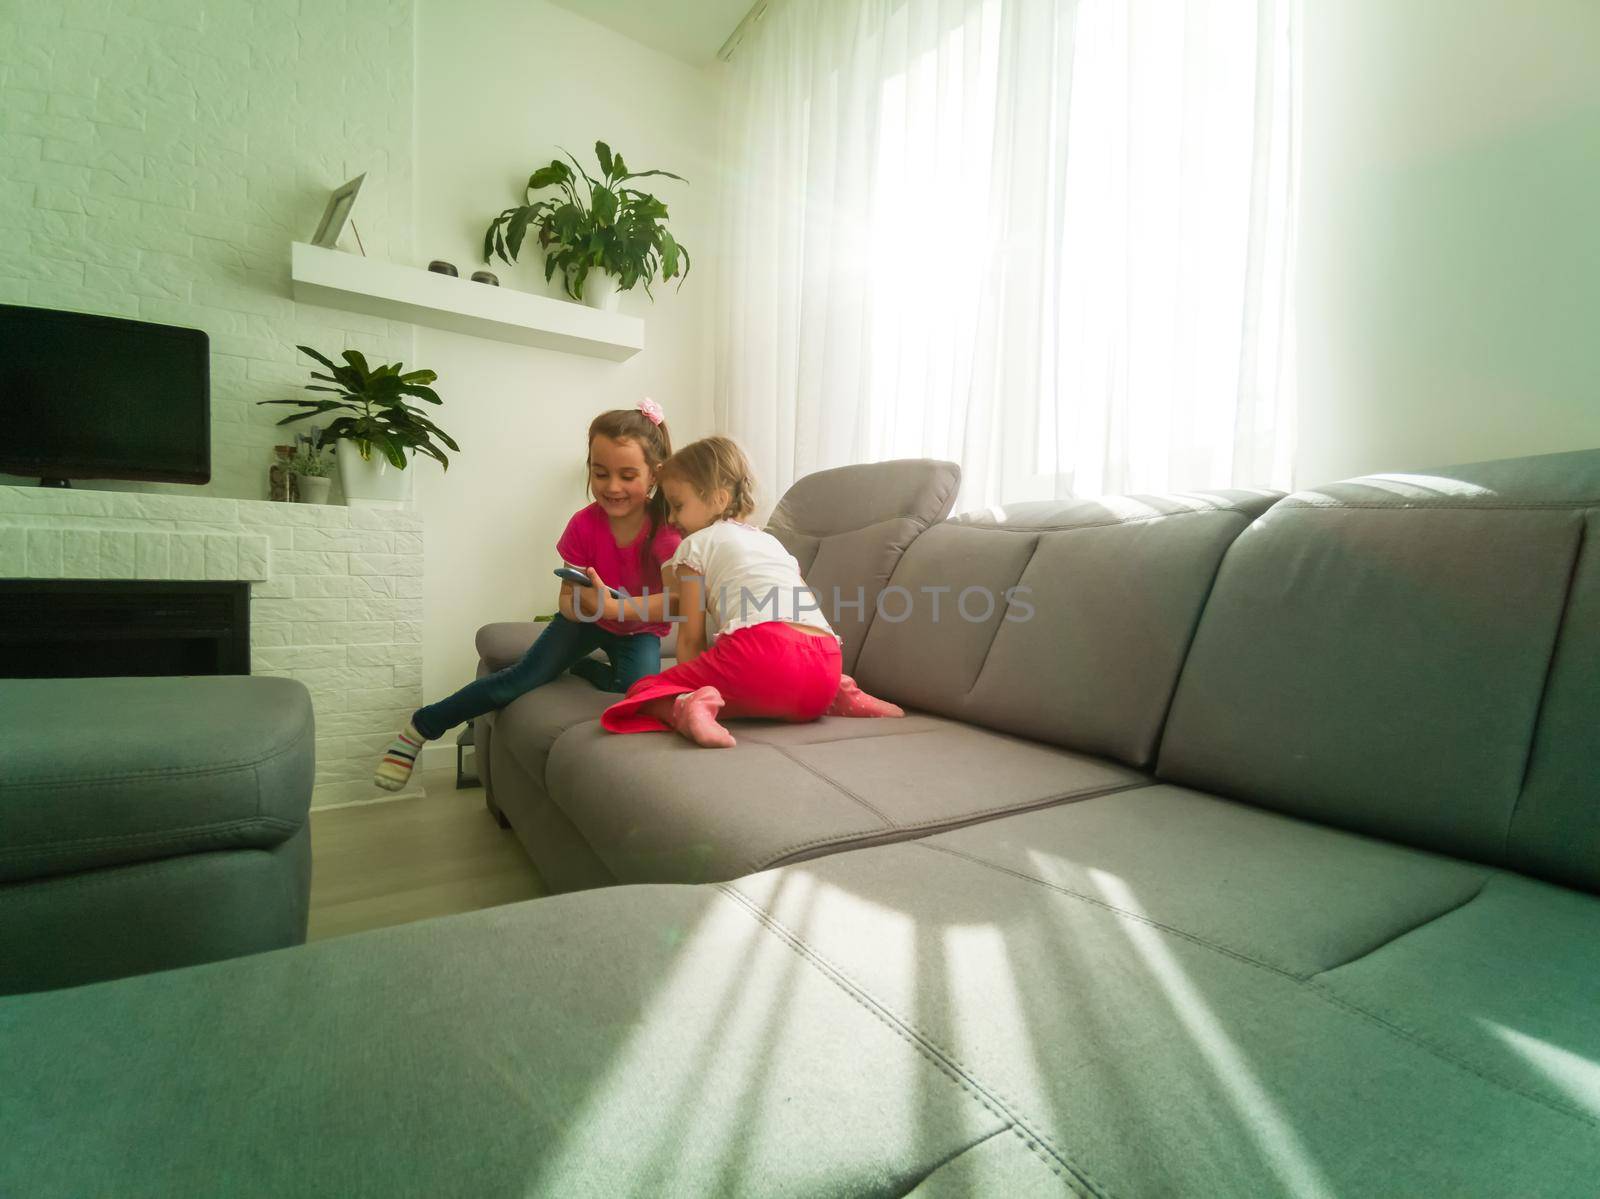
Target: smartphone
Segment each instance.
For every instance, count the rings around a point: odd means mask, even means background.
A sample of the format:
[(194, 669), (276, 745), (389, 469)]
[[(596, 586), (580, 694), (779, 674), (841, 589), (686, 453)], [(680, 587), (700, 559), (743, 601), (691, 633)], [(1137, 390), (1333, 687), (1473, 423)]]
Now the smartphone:
[[(553, 571), (556, 576), (564, 581), (573, 583), (580, 586), (589, 587), (593, 585), (587, 574), (583, 571), (574, 567), (563, 565)], [(624, 598), (623, 594), (615, 589), (608, 589), (610, 595), (617, 598)]]

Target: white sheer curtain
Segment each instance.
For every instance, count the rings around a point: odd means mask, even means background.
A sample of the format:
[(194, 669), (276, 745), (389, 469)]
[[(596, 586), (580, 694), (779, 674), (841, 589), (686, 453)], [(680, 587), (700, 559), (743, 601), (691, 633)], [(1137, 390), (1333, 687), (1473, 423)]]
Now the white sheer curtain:
[(909, 456), (952, 458), (964, 467), (963, 507), (1066, 495), (1288, 484), (1292, 443), (1292, 292), (1296, 111), (1295, 0), (777, 0), (735, 55), (723, 137), (728, 174), (717, 341), (717, 425), (747, 446), (769, 501), (802, 474), (839, 464)]

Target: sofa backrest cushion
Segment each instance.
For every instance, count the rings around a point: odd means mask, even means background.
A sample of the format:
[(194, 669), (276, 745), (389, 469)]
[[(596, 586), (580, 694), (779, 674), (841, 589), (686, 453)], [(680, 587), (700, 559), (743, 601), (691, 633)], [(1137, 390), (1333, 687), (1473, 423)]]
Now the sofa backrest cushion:
[(1600, 569), (1596, 569), (1595, 510), (1600, 507), (1600, 450), (1360, 479), (1295, 494), (1275, 506), (1234, 542), (1223, 562), (1186, 661), (1160, 752), (1159, 776), (1389, 840), (1600, 886), (1600, 678)]
[[(1555, 647), (1525, 781), (1510, 821), (1507, 865), (1532, 875), (1600, 893), (1600, 506), (1585, 513), (1584, 534), (1560, 636)], [(1600, 502), (1600, 477), (1595, 477), (1593, 494)]]
[(768, 522), (767, 531), (777, 537), (796, 558), (807, 583), (817, 595), (822, 611), (843, 640), (843, 670), (852, 671), (876, 609), (878, 597), (908, 545), (923, 531), (948, 515), (960, 484), (960, 468), (954, 463), (924, 459), (906, 459), (823, 470), (800, 479), (781, 497)]
[(1218, 564), (1230, 542), (1279, 496), (1274, 492), (1240, 492), (1021, 504), (960, 516), (924, 532), (901, 559), (863, 648), (855, 674), (864, 688), (901, 704), (1086, 752), (1099, 753), (1140, 768), (1150, 765), (1180, 667)]

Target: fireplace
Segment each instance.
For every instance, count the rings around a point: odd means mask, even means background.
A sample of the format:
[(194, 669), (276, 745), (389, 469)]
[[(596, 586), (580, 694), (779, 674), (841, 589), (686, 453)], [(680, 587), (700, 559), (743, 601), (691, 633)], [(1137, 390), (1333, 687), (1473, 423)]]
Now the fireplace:
[(0, 677), (33, 678), (250, 674), (249, 582), (0, 579)]

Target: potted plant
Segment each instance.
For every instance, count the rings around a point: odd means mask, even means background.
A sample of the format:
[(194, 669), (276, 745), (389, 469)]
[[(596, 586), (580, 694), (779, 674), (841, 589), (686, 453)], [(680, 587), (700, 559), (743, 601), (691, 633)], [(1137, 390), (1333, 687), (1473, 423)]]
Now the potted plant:
[(425, 415), (424, 410), (408, 402), (408, 396), (437, 406), (443, 402), (430, 385), (438, 376), (431, 370), (404, 371), (401, 363), (370, 367), (361, 352), (346, 349), (341, 366), (306, 345), (296, 348), (326, 368), (328, 373), (311, 372), (312, 378), (321, 382), (305, 386), (307, 391), (331, 393), (339, 398), (260, 400), (261, 404), (291, 405), (303, 409), (276, 422), (279, 426), (331, 412), (342, 413), (321, 430), (322, 443), (334, 442), (346, 499), (397, 503), (406, 499), (408, 454), (427, 454), (448, 469), (449, 461), (442, 446), (459, 453), (459, 445)]
[[(691, 257), (666, 228), (667, 206), (660, 199), (637, 188), (625, 186), (630, 180), (659, 175), (682, 181), (681, 177), (664, 170), (629, 172), (621, 155), (614, 155), (606, 143), (597, 141), (594, 148), (603, 178), (596, 180), (566, 151), (572, 167), (557, 159), (535, 171), (528, 180), (525, 203), (505, 210), (491, 222), (484, 239), (484, 262), (496, 254), (508, 265), (516, 260), (530, 225), (537, 230), (537, 242), (545, 254), (546, 282), (560, 269), (566, 294), (599, 309), (615, 310), (621, 293), (642, 282), (647, 295), (655, 277), (686, 279)], [(554, 187), (560, 194), (535, 200), (533, 193)]]
[(322, 449), (323, 429), (312, 429), (309, 434), (297, 434), (293, 454), (289, 462), (290, 473), (295, 476), (297, 498), (301, 503), (326, 504), (331, 486), (332, 464)]

